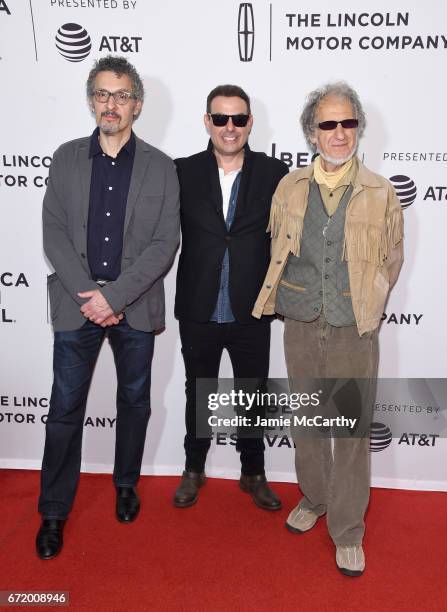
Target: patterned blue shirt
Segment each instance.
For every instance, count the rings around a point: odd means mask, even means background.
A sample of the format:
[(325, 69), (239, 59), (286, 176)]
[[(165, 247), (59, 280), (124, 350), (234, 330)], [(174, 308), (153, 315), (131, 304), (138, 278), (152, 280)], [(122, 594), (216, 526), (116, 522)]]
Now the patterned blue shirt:
[[(230, 271), (228, 247), (225, 252), (222, 264), (221, 274), (218, 297), (215, 309), (211, 318), (212, 322), (223, 323), (234, 322), (235, 320), (231, 307), (229, 291), (229, 275)], [(232, 186), (228, 210), (226, 218), (226, 227), (229, 232), (234, 218), (239, 188), (242, 174), (239, 172), (236, 177)]]

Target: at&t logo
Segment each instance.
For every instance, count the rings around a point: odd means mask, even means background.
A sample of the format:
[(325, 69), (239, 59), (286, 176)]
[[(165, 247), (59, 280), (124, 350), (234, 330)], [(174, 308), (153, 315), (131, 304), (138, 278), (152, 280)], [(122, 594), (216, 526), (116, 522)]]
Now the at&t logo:
[(111, 52), (116, 52), (120, 51), (124, 53), (128, 53), (139, 52), (139, 43), (142, 39), (142, 37), (132, 36), (103, 36), (99, 47), (99, 51), (105, 50)]
[[(83, 60), (90, 54), (92, 47), (92, 40), (86, 29), (81, 25), (73, 23), (68, 23), (61, 26), (56, 35), (56, 46), (60, 54), (66, 59), (71, 62), (79, 62)], [(140, 50), (140, 44), (143, 38), (139, 36), (131, 36), (103, 35), (99, 44), (98, 51), (129, 53), (138, 53)]]
[(81, 25), (73, 23), (66, 23), (60, 27), (56, 35), (56, 46), (60, 54), (66, 59), (71, 62), (78, 62), (84, 60), (89, 54), (91, 50), (91, 39), (87, 31)]
[(371, 423), (370, 436), (370, 452), (377, 452), (385, 450), (391, 443), (392, 439), (392, 433), (389, 427), (382, 423), (375, 422)]
[(441, 435), (437, 434), (411, 433), (403, 433), (398, 442), (399, 445), (404, 444), (411, 446), (427, 447), (431, 446), (431, 447), (435, 446), (437, 440)]
[(417, 188), (414, 182), (410, 177), (403, 175), (395, 175), (390, 177), (390, 181), (393, 185), (402, 207), (404, 209), (408, 207), (413, 204), (416, 198), (417, 194)]

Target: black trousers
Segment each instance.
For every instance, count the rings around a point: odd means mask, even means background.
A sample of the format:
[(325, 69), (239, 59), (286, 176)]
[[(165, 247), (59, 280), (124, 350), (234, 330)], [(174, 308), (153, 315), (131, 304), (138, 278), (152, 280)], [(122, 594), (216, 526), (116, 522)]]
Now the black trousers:
[[(256, 385), (259, 389), (264, 387), (268, 376), (270, 347), (270, 320), (262, 320), (254, 324), (228, 323), (198, 323), (180, 320), (179, 325), (186, 376), (186, 434), (184, 444), (186, 459), (185, 469), (189, 471), (203, 472), (211, 441), (209, 437), (196, 437), (197, 416), (196, 380), (201, 378), (215, 379), (213, 392), (217, 390), (217, 381), (222, 354), (224, 349), (228, 351), (235, 379), (258, 379)], [(240, 453), (242, 473), (246, 475), (264, 474), (264, 443), (262, 437), (239, 437), (235, 448)]]

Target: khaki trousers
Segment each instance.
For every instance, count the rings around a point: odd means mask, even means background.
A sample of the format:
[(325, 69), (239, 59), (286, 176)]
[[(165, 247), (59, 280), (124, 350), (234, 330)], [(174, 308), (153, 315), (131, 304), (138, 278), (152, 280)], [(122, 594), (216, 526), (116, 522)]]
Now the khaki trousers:
[[(308, 392), (309, 383), (314, 389), (334, 387), (339, 379), (350, 382), (344, 389), (356, 389), (357, 393), (339, 393), (337, 412), (349, 416), (361, 414), (363, 423), (367, 420), (368, 426), (354, 433), (345, 433), (344, 437), (336, 432), (304, 435), (295, 428), (291, 428), (296, 448), (296, 469), (299, 484), (304, 496), (300, 502), (301, 506), (319, 515), (327, 514), (327, 524), (330, 535), (336, 545), (350, 545), (361, 544), (365, 529), (364, 517), (369, 501), (370, 477), (369, 428), (375, 395), (378, 361), (378, 330), (359, 336), (356, 326), (335, 327), (328, 324), (323, 314), (314, 322), (302, 322), (285, 318), (284, 343), (290, 391)], [(334, 401), (331, 406), (322, 404), (312, 412), (325, 416), (334, 416)]]

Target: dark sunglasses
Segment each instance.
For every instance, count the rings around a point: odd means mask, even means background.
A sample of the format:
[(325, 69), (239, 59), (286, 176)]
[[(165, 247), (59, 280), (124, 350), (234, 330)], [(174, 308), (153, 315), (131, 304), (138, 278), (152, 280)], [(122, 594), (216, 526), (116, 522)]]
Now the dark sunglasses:
[(223, 127), (227, 125), (229, 119), (231, 118), (234, 126), (239, 128), (247, 125), (249, 118), (249, 114), (239, 114), (231, 115), (216, 113), (207, 113), (212, 120), (214, 126), (219, 127)]
[(330, 120), (321, 122), (316, 125), (322, 130), (327, 131), (331, 130), (335, 130), (339, 124), (345, 129), (352, 129), (358, 127), (358, 119), (346, 119), (340, 121)]

